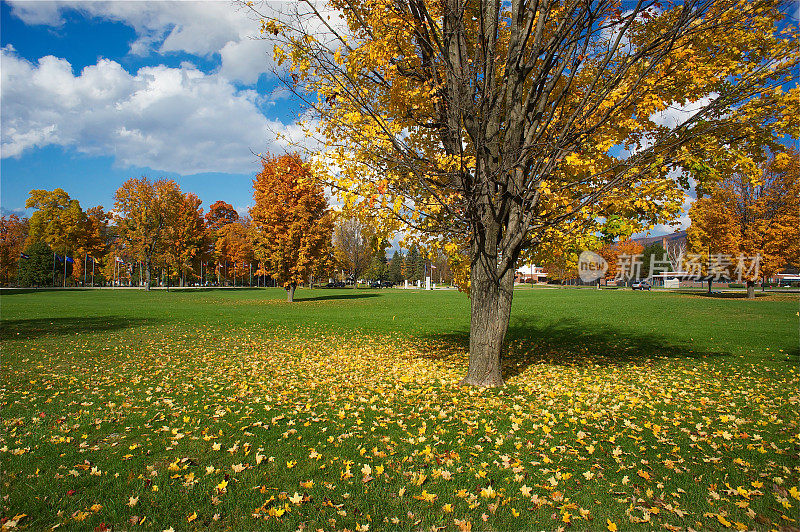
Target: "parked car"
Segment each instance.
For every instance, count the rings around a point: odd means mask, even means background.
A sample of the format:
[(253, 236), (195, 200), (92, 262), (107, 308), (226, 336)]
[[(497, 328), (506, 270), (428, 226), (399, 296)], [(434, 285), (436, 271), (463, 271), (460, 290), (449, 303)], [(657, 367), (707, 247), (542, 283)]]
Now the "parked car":
[(633, 283), (632, 288), (634, 290), (651, 290), (652, 287), (649, 282), (645, 280), (643, 280)]
[(370, 288), (389, 288), (395, 286), (393, 285), (395, 284), (390, 281), (383, 281), (377, 280), (379, 281), (372, 281), (370, 284)]

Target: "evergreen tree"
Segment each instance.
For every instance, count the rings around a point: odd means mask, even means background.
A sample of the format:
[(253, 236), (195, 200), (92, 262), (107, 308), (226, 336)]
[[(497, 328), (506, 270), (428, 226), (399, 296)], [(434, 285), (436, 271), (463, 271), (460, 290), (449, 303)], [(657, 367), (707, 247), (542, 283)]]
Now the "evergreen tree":
[(406, 256), (405, 261), (405, 278), (413, 282), (421, 279), (421, 269), (419, 268), (421, 257), (418, 249), (415, 245)]
[(366, 276), (373, 281), (383, 281), (387, 279), (389, 275), (389, 271), (385, 255), (379, 255), (374, 256), (366, 273)]
[(660, 243), (656, 242), (644, 247), (642, 254), (641, 277), (646, 279), (650, 274), (650, 266), (653, 260), (655, 263), (655, 269), (654, 274), (662, 273), (666, 270), (670, 270), (672, 268), (664, 268), (659, 262), (667, 259), (666, 251)]
[(18, 270), (18, 277), (20, 286), (49, 286), (53, 284), (54, 259), (53, 252), (45, 242), (38, 242), (27, 247), (24, 253), (25, 256), (20, 259)]
[(388, 266), (389, 272), (389, 280), (396, 284), (402, 283), (404, 279), (403, 274), (404, 259), (403, 255), (399, 251), (395, 251), (390, 261)]
[(426, 257), (420, 252), (416, 258), (414, 268), (415, 266), (415, 278), (423, 282), (424, 282), (426, 275), (430, 275), (426, 267)]

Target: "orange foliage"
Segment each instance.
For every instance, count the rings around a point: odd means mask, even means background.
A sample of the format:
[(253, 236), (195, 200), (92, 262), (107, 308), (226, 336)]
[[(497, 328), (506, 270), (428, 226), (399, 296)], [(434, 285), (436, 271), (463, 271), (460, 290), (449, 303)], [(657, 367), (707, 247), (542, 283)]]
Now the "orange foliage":
[(177, 184), (172, 180), (161, 179), (153, 181), (143, 177), (139, 179), (129, 179), (115, 192), (115, 209), (118, 213), (116, 218), (122, 240), (118, 251), (137, 261), (144, 263), (145, 285), (149, 288), (152, 269), (155, 264), (170, 266), (175, 272), (188, 267), (188, 263), (198, 249), (203, 232), (202, 214), (199, 209), (200, 201), (194, 194), (183, 194)]
[(333, 223), (323, 189), (315, 183), (309, 166), (296, 154), (277, 157), (266, 157), (262, 160), (263, 168), (253, 181), (255, 204), (250, 211), (255, 227), (255, 256), (266, 265), (266, 272), (287, 289), (291, 298), (294, 288), (309, 276), (319, 272), (329, 257)]
[(238, 212), (229, 204), (221, 200), (218, 200), (209, 207), (209, 210), (205, 217), (207, 228), (211, 231), (215, 231), (226, 225), (236, 221), (239, 219)]
[(611, 245), (607, 245), (598, 252), (608, 263), (608, 270), (606, 274), (606, 279), (611, 279), (616, 278), (619, 273), (618, 263), (620, 256), (625, 255), (629, 256), (642, 254), (644, 248), (641, 244), (629, 239)]
[(205, 228), (201, 206), (202, 201), (193, 193), (179, 194), (172, 197), (174, 205), (169, 206), (172, 216), (166, 227), (165, 236), (165, 260), (176, 274), (180, 274), (190, 268), (191, 261), (198, 251), (204, 236)]
[(747, 172), (737, 171), (725, 177), (711, 192), (710, 196), (699, 198), (693, 205), (689, 212), (692, 222), (687, 234), (691, 250), (707, 260), (709, 254), (726, 254), (732, 257), (728, 277), (735, 278), (738, 274), (735, 270), (739, 256), (749, 257), (760, 256), (758, 277), (751, 269), (742, 271), (743, 279), (752, 282), (759, 277), (768, 277), (780, 271), (788, 265), (800, 263), (800, 171), (797, 150), (776, 155), (760, 165), (761, 175), (755, 180)]
[(23, 251), (28, 229), (28, 222), (27, 218), (19, 218), (16, 214), (12, 214), (7, 217), (4, 214), (0, 219), (0, 284), (4, 285), (8, 285), (15, 281), (17, 268), (20, 257)]
[(227, 267), (225, 271), (229, 275), (235, 277), (240, 277), (249, 274), (250, 270), (250, 264), (254, 256), (250, 228), (243, 223), (239, 222), (234, 222), (223, 225), (217, 232), (217, 238), (215, 244), (215, 253), (218, 259), (219, 264), (225, 263)]

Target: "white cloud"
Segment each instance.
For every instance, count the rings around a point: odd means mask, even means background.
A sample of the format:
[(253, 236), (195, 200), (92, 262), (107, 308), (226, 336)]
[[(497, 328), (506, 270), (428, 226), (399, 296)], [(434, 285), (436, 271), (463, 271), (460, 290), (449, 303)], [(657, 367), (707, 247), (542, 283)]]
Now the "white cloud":
[(64, 21), (62, 17), (62, 7), (59, 2), (51, 1), (40, 1), (36, 2), (24, 1), (11, 1), (12, 13), (29, 25), (47, 25), (56, 27), (62, 25)]
[(233, 80), (237, 80), (247, 84), (252, 84), (256, 82), (261, 74), (272, 70), (273, 65), (272, 52), (266, 50), (264, 41), (246, 38), (238, 41), (230, 41), (223, 46), (220, 51), (221, 62), (220, 75)]
[(651, 121), (657, 125), (670, 129), (675, 129), (694, 117), (695, 115), (704, 110), (720, 96), (716, 93), (711, 93), (708, 97), (704, 97), (694, 101), (681, 104), (674, 102), (670, 103), (663, 111), (657, 112), (649, 117)]
[(249, 84), (254, 83), (261, 73), (270, 73), (272, 66), (272, 43), (267, 40), (257, 39), (259, 25), (249, 10), (235, 5), (229, 1), (106, 1), (67, 0), (52, 2), (37, 2), (15, 0), (11, 2), (13, 14), (28, 24), (42, 24), (57, 27), (64, 23), (63, 12), (75, 10), (87, 17), (92, 17), (126, 24), (135, 30), (137, 37), (130, 47), (130, 53), (137, 55), (145, 55), (152, 52), (163, 54), (174, 52), (183, 52), (203, 57), (220, 54), (221, 61), (220, 72), (229, 79)]
[(259, 97), (254, 91), (240, 91), (220, 74), (205, 74), (186, 62), (179, 69), (160, 66), (142, 68), (132, 75), (114, 61), (103, 59), (74, 76), (69, 61), (51, 56), (43, 57), (35, 64), (21, 58), (8, 46), (2, 49), (2, 157), (18, 156), (27, 150), (48, 145), (69, 147), (89, 155), (113, 155), (119, 165), (149, 167), (156, 170), (184, 174), (207, 172), (249, 173), (258, 169), (257, 160), (249, 151), (282, 153), (287, 141), (276, 139), (276, 133), (284, 133), (303, 143), (298, 127), (267, 119), (258, 111)]

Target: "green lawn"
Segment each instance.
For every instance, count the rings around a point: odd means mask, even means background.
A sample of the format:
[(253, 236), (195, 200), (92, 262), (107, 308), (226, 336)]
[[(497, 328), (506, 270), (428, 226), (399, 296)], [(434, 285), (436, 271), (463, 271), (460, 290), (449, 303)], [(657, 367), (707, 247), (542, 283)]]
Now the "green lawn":
[(2, 433), (0, 437), (2, 516), (4, 527), (149, 530), (205, 528), (315, 530), (417, 529), (480, 530), (535, 529), (777, 528), (798, 526), (800, 427), (798, 383), (798, 296), (770, 294), (753, 300), (657, 292), (521, 289), (516, 294), (504, 365), (507, 384), (502, 390), (473, 390), (456, 386), (465, 369), (469, 316), (468, 298), (455, 292), (386, 290), (299, 290), (297, 303), (288, 304), (281, 289), (190, 291), (58, 291), (2, 292)]

